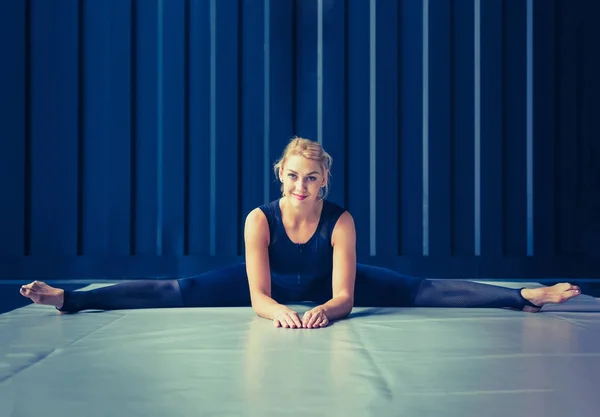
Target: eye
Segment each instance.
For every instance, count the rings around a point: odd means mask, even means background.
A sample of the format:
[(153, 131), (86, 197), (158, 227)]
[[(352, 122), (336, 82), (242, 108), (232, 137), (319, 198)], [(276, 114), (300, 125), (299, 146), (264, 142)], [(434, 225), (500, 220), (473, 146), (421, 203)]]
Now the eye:
[(316, 179), (316, 177), (312, 176), (310, 176), (306, 178), (310, 181), (315, 181)]
[(295, 174), (291, 173), (289, 173), (288, 176), (289, 178), (293, 179), (297, 176)]

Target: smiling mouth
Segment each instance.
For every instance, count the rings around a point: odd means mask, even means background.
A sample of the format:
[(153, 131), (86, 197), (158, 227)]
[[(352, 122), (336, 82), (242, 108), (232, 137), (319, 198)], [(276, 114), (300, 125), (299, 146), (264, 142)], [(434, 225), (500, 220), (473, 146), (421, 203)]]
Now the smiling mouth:
[(308, 197), (307, 195), (303, 195), (293, 194), (295, 198), (296, 197), (298, 199), (302, 200)]

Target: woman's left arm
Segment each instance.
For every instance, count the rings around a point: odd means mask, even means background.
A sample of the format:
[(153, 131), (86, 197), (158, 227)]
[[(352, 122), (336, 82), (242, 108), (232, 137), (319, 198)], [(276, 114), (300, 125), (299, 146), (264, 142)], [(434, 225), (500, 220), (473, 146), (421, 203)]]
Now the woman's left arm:
[(308, 311), (303, 317), (303, 327), (323, 327), (327, 325), (330, 320), (343, 318), (349, 315), (352, 310), (354, 301), (354, 290), (356, 271), (356, 235), (354, 222), (350, 213), (346, 211), (340, 217), (337, 222), (332, 234), (333, 258), (332, 297), (329, 301)]

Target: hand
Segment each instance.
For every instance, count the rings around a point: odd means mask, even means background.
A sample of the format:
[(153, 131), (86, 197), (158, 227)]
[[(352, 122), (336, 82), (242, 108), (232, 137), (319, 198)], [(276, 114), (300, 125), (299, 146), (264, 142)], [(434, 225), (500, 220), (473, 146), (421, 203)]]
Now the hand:
[(329, 323), (328, 319), (322, 307), (318, 306), (306, 312), (303, 317), (302, 320), (303, 327), (307, 328), (311, 328), (326, 327)]
[(299, 316), (296, 312), (284, 306), (277, 311), (274, 316), (273, 321), (275, 327), (294, 328), (302, 328), (302, 323)]

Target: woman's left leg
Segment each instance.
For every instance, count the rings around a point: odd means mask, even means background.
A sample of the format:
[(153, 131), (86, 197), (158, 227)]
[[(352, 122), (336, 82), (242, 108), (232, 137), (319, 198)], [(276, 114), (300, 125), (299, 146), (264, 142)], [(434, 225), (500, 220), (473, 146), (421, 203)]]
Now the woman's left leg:
[(463, 280), (447, 279), (435, 280), (410, 277), (385, 268), (359, 264), (357, 270), (355, 293), (355, 306), (389, 306), (396, 307), (409, 306), (420, 307), (509, 308), (531, 311), (537, 311), (545, 303), (561, 303), (580, 294), (579, 287), (566, 283), (558, 284), (554, 286), (534, 289), (521, 288), (515, 289)]
[(362, 264), (357, 264), (356, 273), (354, 297), (354, 306), (359, 307), (402, 307), (413, 306), (415, 297), (423, 279), (403, 275), (387, 268)]
[(426, 279), (421, 283), (414, 300), (414, 305), (420, 307), (464, 307), (487, 308), (512, 308), (522, 310), (528, 307), (534, 309), (538, 309), (542, 306), (537, 306), (522, 296), (522, 288), (515, 289), (463, 280), (447, 279), (434, 280)]

